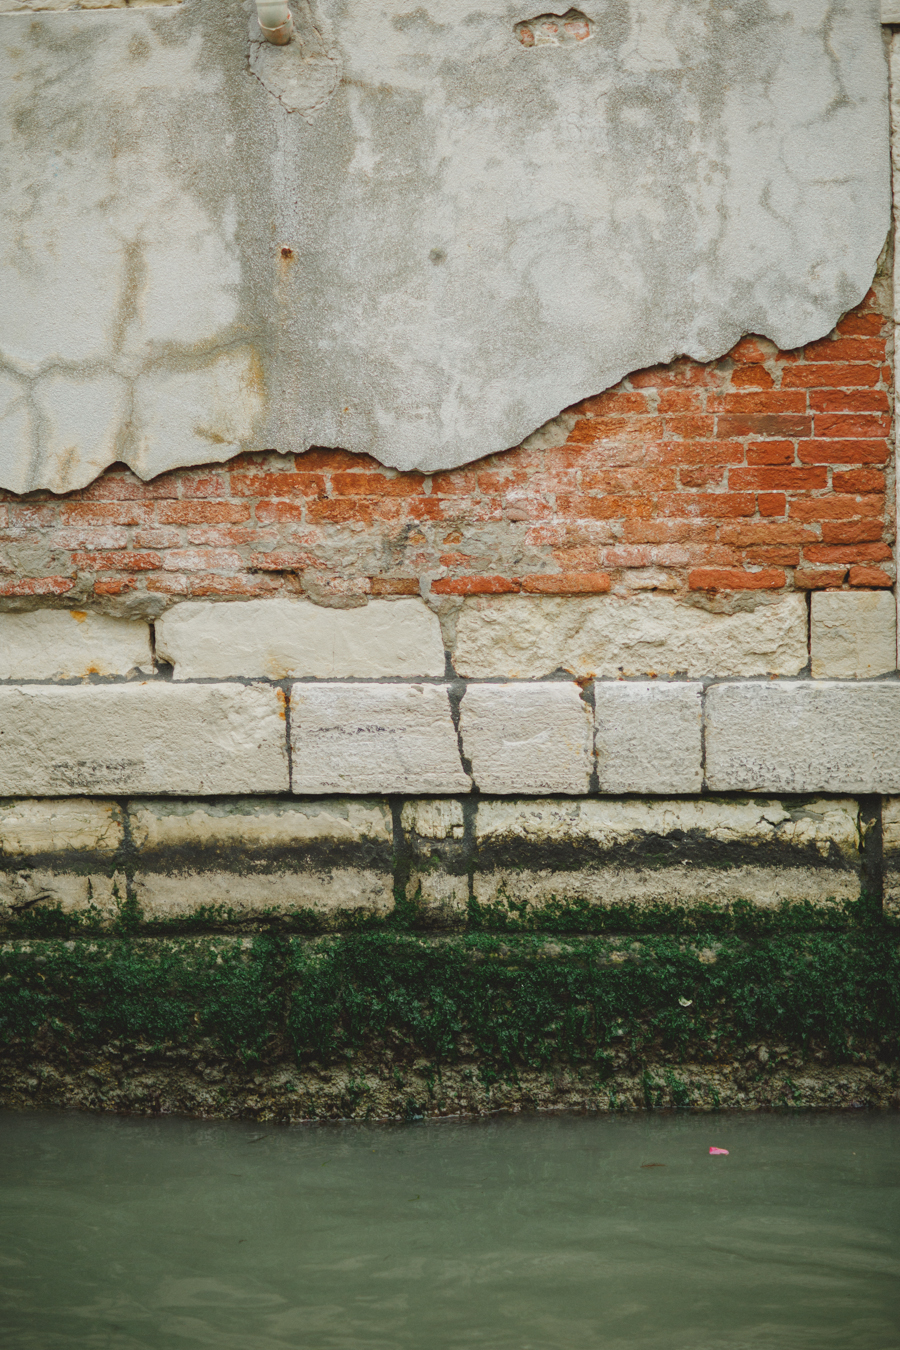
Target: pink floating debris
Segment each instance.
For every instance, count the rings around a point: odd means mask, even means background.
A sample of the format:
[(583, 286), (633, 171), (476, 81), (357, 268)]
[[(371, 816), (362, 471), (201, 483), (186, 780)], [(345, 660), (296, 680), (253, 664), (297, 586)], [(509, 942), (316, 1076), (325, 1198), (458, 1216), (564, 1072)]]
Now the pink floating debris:
[(721, 1148), (715, 1147), (709, 1147), (709, 1155), (729, 1155), (729, 1150)]

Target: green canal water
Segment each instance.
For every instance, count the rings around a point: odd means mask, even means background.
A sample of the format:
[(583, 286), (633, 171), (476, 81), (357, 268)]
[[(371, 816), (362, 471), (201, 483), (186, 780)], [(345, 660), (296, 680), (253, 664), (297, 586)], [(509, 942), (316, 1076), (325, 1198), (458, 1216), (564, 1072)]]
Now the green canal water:
[[(896, 1350), (900, 1345), (900, 1117), (877, 1115), (757, 1115), (524, 1118), (386, 1126), (284, 1126), (0, 1113), (0, 1345), (6, 1350), (192, 1350), (414, 1350), (831, 1350)], [(709, 1146), (729, 1149), (728, 1156), (709, 1156)]]

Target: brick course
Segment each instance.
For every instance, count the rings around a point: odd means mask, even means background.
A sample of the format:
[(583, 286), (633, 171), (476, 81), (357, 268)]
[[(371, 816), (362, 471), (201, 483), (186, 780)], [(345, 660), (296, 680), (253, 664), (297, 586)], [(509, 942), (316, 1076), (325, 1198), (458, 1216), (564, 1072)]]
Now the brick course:
[(781, 352), (763, 338), (745, 338), (723, 359), (706, 365), (686, 359), (628, 376), (619, 386), (569, 409), (570, 432), (564, 446), (514, 449), (451, 472), (398, 474), (361, 455), (319, 448), (297, 457), (268, 452), (242, 455), (221, 466), (179, 470), (146, 483), (116, 465), (85, 489), (65, 496), (0, 494), (0, 597), (110, 597), (251, 596), (307, 592), (319, 598), (411, 594), (583, 594), (657, 589), (668, 592), (883, 587), (893, 584), (890, 327), (872, 292), (828, 337), (797, 351)]

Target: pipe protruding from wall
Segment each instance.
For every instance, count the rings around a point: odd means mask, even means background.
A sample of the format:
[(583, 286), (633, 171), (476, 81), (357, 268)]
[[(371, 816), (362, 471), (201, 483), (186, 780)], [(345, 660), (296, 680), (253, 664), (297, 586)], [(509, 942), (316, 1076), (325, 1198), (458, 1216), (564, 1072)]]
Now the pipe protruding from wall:
[(257, 16), (261, 31), (268, 41), (277, 45), (284, 45), (290, 42), (293, 32), (293, 19), (286, 0), (256, 0)]

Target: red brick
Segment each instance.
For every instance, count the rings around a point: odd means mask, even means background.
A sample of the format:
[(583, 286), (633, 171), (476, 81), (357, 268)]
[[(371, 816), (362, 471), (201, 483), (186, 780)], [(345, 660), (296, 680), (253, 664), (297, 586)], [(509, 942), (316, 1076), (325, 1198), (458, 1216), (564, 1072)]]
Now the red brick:
[(745, 414), (741, 415), (721, 414), (717, 417), (716, 435), (720, 438), (766, 437), (789, 438), (809, 437), (812, 433), (812, 419), (808, 416), (796, 414)]
[(48, 542), (52, 548), (68, 550), (77, 549), (88, 549), (92, 550), (125, 548), (128, 543), (128, 530), (123, 527), (89, 527), (61, 528), (49, 533)]
[(651, 516), (654, 512), (654, 502), (647, 498), (619, 496), (605, 496), (597, 497), (574, 495), (557, 498), (557, 512), (572, 519), (618, 519)]
[(648, 412), (647, 396), (641, 392), (624, 390), (617, 387), (597, 396), (589, 397), (573, 407), (571, 411), (587, 417), (596, 417), (611, 414), (632, 413), (643, 414)]
[[(161, 475), (145, 483), (130, 473), (106, 473), (78, 493), (76, 497), (84, 501), (126, 500), (159, 500), (165, 498), (177, 498), (180, 493), (180, 472), (175, 472)], [(70, 500), (76, 500), (75, 493)]]
[(63, 594), (72, 589), (75, 584), (74, 579), (61, 576), (48, 576), (36, 578), (27, 578), (16, 581), (0, 581), (0, 595), (11, 596), (29, 596), (51, 594)]
[(675, 515), (687, 518), (693, 517), (722, 518), (752, 516), (756, 510), (755, 497), (750, 493), (698, 493), (692, 494), (673, 494), (661, 497), (659, 501), (659, 515)]
[(659, 459), (662, 464), (674, 464), (688, 466), (697, 466), (702, 464), (727, 465), (744, 463), (744, 447), (732, 441), (723, 441), (713, 440), (706, 442), (667, 443), (660, 447)]
[(166, 571), (201, 572), (205, 571), (240, 572), (243, 567), (243, 560), (238, 553), (224, 549), (204, 548), (206, 549), (184, 549), (172, 550), (163, 555), (161, 566)]
[(772, 545), (768, 546), (750, 547), (743, 550), (743, 560), (747, 565), (754, 566), (765, 564), (777, 564), (783, 566), (796, 566), (800, 560), (800, 549), (793, 547)]
[(134, 577), (120, 578), (94, 581), (93, 592), (100, 595), (116, 595), (134, 589), (138, 583)]
[(822, 527), (822, 539), (824, 543), (848, 543), (865, 542), (881, 539), (884, 531), (883, 522), (880, 517), (871, 519), (837, 522), (825, 522)]
[(166, 524), (236, 523), (250, 519), (250, 508), (247, 504), (222, 501), (184, 501), (161, 502), (156, 510), (159, 523)]
[(716, 421), (713, 415), (687, 414), (666, 414), (663, 420), (665, 439), (698, 440), (713, 439), (716, 433)]
[(834, 339), (826, 338), (808, 345), (803, 349), (806, 361), (841, 362), (855, 362), (884, 361), (886, 346), (884, 338), (857, 338), (852, 337)]
[(880, 470), (874, 469), (842, 471), (837, 471), (832, 474), (832, 487), (835, 492), (842, 493), (872, 493), (883, 492), (885, 488), (885, 474)]
[(725, 482), (725, 469), (720, 466), (697, 466), (693, 467), (683, 467), (678, 472), (678, 484), (681, 488), (708, 489), (724, 488)]
[(734, 389), (763, 389), (772, 388), (774, 384), (773, 377), (764, 366), (755, 364), (749, 364), (735, 368), (731, 375), (731, 384)]
[(250, 564), (251, 568), (265, 571), (300, 571), (321, 566), (320, 560), (308, 552), (300, 550), (289, 550), (281, 549), (263, 553), (257, 552), (252, 554)]
[(567, 444), (572, 445), (610, 440), (624, 440), (638, 438), (642, 440), (658, 440), (663, 438), (663, 422), (661, 418), (647, 415), (643, 416), (613, 416), (591, 419), (583, 419), (577, 423), (568, 437)]
[(795, 520), (814, 521), (849, 519), (875, 516), (882, 518), (884, 503), (882, 496), (853, 496), (848, 493), (834, 496), (793, 500), (789, 505), (789, 515)]
[(279, 472), (254, 472), (232, 473), (230, 477), (231, 492), (238, 497), (293, 498), (320, 498), (326, 496), (326, 478), (321, 474), (316, 473), (283, 471)]
[(861, 439), (844, 441), (830, 440), (801, 440), (798, 445), (797, 456), (801, 463), (828, 464), (884, 464), (889, 456), (889, 449), (886, 440), (869, 440)]
[(736, 414), (763, 414), (767, 415), (786, 414), (805, 415), (807, 401), (805, 392), (772, 390), (757, 392), (728, 392), (710, 396), (706, 407), (719, 413)]
[(803, 550), (804, 560), (808, 562), (831, 563), (846, 563), (890, 561), (893, 556), (890, 547), (884, 543), (872, 543), (855, 545), (806, 545)]
[(841, 587), (847, 572), (846, 568), (819, 569), (811, 568), (797, 568), (794, 573), (794, 584), (796, 588), (809, 590), (818, 589), (832, 589)]
[(685, 413), (701, 411), (704, 401), (704, 391), (699, 388), (680, 388), (678, 389), (660, 389), (657, 398), (657, 412), (661, 414), (674, 413)]
[(370, 580), (371, 595), (380, 596), (417, 596), (420, 592), (420, 585), (417, 577), (395, 577), (373, 576)]
[(837, 439), (886, 437), (890, 430), (890, 417), (885, 414), (854, 414), (816, 413), (814, 420), (814, 433), (816, 437), (833, 438)]
[(603, 593), (610, 590), (611, 580), (607, 573), (601, 572), (564, 572), (560, 573), (530, 574), (522, 578), (522, 590), (526, 592), (564, 595), (568, 594)]
[(341, 472), (332, 474), (331, 480), (332, 493), (336, 496), (356, 496), (397, 497), (416, 496), (422, 493), (425, 479), (423, 475), (415, 473), (402, 474), (389, 478), (386, 473)]
[(281, 585), (272, 578), (263, 576), (255, 576), (250, 578), (209, 575), (202, 577), (191, 577), (188, 581), (188, 590), (191, 595), (202, 596), (214, 594), (251, 597), (270, 594), (279, 590)]
[(256, 508), (256, 519), (262, 524), (303, 523), (305, 515), (305, 505), (301, 502), (275, 501), (265, 501), (259, 503)]
[(815, 412), (858, 413), (889, 412), (889, 403), (886, 391), (879, 389), (845, 390), (834, 389), (816, 389), (810, 391), (809, 398), (810, 409)]
[[(329, 522), (335, 524), (353, 522), (359, 522), (366, 525), (371, 525), (375, 518), (374, 507), (372, 503), (363, 504), (353, 498), (344, 498), (337, 500), (326, 500), (307, 503), (307, 519), (311, 522)], [(258, 508), (256, 517), (260, 519), (260, 512)]]
[(182, 482), (182, 490), (181, 494), (183, 498), (211, 498), (228, 495), (230, 488), (229, 480), (225, 474), (208, 474), (186, 475)]
[(789, 465), (793, 463), (795, 455), (793, 442), (772, 440), (768, 442), (752, 443), (747, 446), (746, 457), (747, 464), (751, 466), (764, 465)]
[(857, 310), (849, 313), (842, 318), (836, 326), (835, 331), (842, 336), (877, 336), (882, 334), (886, 324), (885, 318), (876, 312), (862, 313)]
[(787, 499), (783, 493), (759, 493), (757, 499), (759, 515), (767, 517), (784, 517), (787, 507)]
[(760, 364), (769, 359), (775, 354), (774, 344), (772, 344), (766, 339), (748, 335), (739, 341), (729, 354), (732, 360), (738, 363)]
[(861, 365), (816, 363), (811, 365), (799, 365), (786, 367), (782, 374), (782, 387), (818, 389), (820, 388), (839, 389), (876, 386), (883, 378), (882, 369), (876, 364)]
[(60, 504), (59, 513), (61, 523), (95, 526), (113, 524), (117, 525), (150, 524), (155, 522), (156, 503), (150, 502), (117, 501), (113, 502), (74, 502), (66, 501)]
[(438, 594), (459, 595), (517, 593), (520, 589), (520, 582), (497, 576), (477, 576), (479, 577), (443, 578), (431, 582), (431, 591)]
[(719, 538), (721, 542), (741, 546), (768, 544), (794, 544), (817, 541), (818, 536), (814, 530), (785, 521), (760, 521), (754, 520), (731, 524), (723, 524), (719, 530)]
[(729, 488), (735, 491), (748, 490), (760, 490), (792, 492), (825, 489), (827, 485), (828, 476), (826, 467), (799, 468), (795, 467), (756, 467), (752, 468), (732, 468), (729, 473)]
[(89, 571), (105, 571), (112, 570), (133, 571), (156, 570), (162, 566), (160, 554), (156, 552), (135, 552), (121, 550), (96, 553), (73, 553), (72, 560), (75, 567)]
[(739, 569), (711, 568), (699, 568), (691, 571), (689, 575), (689, 587), (693, 590), (731, 590), (780, 589), (787, 583), (784, 571), (770, 568), (757, 572), (747, 572)]
[(893, 579), (881, 569), (863, 566), (855, 566), (850, 568), (848, 580), (850, 585), (854, 587), (879, 588), (885, 588), (893, 586)]

